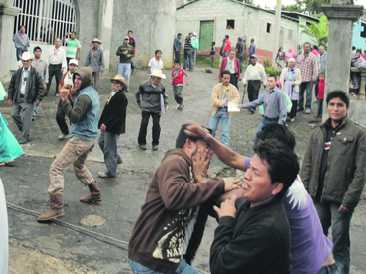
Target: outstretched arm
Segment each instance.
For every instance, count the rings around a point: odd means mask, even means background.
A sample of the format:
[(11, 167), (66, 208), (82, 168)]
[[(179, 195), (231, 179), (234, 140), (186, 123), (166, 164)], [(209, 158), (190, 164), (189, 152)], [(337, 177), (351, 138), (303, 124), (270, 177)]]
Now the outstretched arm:
[(186, 134), (193, 136), (199, 136), (203, 138), (208, 143), (210, 147), (223, 163), (233, 168), (245, 171), (249, 166), (249, 158), (241, 155), (220, 142), (199, 125), (197, 124), (189, 124), (186, 128)]

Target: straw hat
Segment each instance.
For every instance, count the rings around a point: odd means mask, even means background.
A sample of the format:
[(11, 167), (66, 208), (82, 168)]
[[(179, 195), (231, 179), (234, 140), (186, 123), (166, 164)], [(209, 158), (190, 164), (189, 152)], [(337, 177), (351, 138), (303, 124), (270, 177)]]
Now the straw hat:
[(162, 79), (166, 79), (166, 75), (162, 72), (163, 71), (159, 69), (155, 69), (151, 72), (150, 76), (155, 77)]
[(99, 38), (94, 38), (92, 41), (92, 43), (97, 43), (102, 44), (101, 40), (97, 39)]
[(112, 78), (111, 79), (112, 82), (115, 81), (120, 83), (127, 87), (128, 85), (127, 81), (126, 80), (122, 75), (118, 74), (116, 75)]
[(33, 56), (30, 52), (26, 51), (25, 53), (24, 51), (21, 57), (21, 60), (24, 61), (28, 61), (33, 59)]

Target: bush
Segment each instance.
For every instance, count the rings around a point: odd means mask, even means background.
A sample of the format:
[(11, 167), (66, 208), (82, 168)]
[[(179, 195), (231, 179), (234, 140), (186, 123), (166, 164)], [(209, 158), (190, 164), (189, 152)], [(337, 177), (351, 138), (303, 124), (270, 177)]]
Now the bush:
[(267, 66), (269, 67), (265, 67), (265, 71), (268, 76), (274, 76), (278, 77), (281, 73), (282, 72), (278, 69), (272, 66)]

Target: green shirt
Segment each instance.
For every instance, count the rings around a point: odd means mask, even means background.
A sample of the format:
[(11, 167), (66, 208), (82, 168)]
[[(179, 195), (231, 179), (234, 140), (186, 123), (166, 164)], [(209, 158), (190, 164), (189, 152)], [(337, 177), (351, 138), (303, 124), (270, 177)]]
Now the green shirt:
[(67, 45), (66, 52), (66, 57), (69, 58), (76, 58), (77, 53), (77, 49), (80, 48), (81, 48), (81, 44), (79, 40), (75, 39), (74, 40), (70, 39), (69, 38), (66, 42), (66, 47)]

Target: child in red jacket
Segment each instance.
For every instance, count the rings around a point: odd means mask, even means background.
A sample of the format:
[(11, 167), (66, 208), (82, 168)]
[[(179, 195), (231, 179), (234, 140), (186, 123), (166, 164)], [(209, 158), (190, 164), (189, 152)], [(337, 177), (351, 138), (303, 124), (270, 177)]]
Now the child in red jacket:
[(186, 72), (183, 69), (180, 63), (176, 62), (173, 67), (171, 75), (172, 75), (172, 83), (174, 94), (175, 101), (177, 102), (177, 109), (182, 111), (184, 107), (183, 102), (183, 95), (182, 95), (184, 83), (184, 76), (187, 76)]
[(325, 88), (325, 76), (322, 72), (319, 76), (318, 85), (317, 95), (318, 107), (317, 118), (321, 118), (322, 117), (323, 109), (323, 104)]

